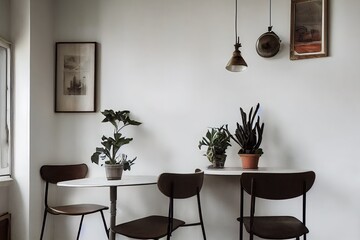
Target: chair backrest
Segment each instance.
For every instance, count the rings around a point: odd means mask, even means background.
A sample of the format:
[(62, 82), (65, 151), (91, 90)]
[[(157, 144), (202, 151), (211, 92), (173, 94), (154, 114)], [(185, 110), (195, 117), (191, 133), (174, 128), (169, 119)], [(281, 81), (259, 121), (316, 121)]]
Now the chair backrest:
[(158, 187), (161, 192), (165, 195), (169, 197), (176, 199), (182, 199), (191, 197), (197, 195), (200, 191), (203, 184), (204, 172), (197, 169), (195, 173), (164, 173), (159, 176), (158, 183)]
[(40, 174), (43, 180), (50, 183), (56, 184), (57, 182), (71, 180), (85, 178), (86, 175), (88, 171), (88, 169), (87, 165), (83, 163), (84, 164), (68, 165), (46, 165), (42, 166), (40, 170)]
[(300, 196), (306, 193), (312, 186), (314, 182), (315, 178), (315, 174), (312, 170), (307, 172), (291, 173), (243, 173), (241, 177), (241, 185), (244, 190), (249, 194), (256, 197), (275, 200), (288, 199)]

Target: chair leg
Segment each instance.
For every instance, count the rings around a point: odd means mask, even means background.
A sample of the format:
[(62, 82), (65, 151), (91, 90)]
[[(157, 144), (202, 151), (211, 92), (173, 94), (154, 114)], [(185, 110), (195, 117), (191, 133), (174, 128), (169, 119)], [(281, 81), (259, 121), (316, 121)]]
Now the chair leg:
[(206, 237), (204, 224), (202, 214), (201, 204), (200, 197), (200, 195), (198, 191), (197, 196), (198, 208), (200, 221), (201, 229), (202, 229), (203, 239), (206, 240)]
[(100, 211), (102, 218), (105, 230), (106, 234), (107, 234), (107, 238), (109, 238), (109, 228), (108, 230), (107, 226), (103, 212), (104, 211)]
[(167, 238), (165, 239), (170, 240), (172, 233), (173, 232), (170, 232), (167, 234)]
[(40, 240), (44, 239), (43, 238), (44, 231), (46, 222), (47, 212), (45, 208), (44, 213), (43, 220), (41, 233)]
[(80, 234), (83, 221), (84, 215), (83, 216), (82, 214), (80, 223), (77, 236), (77, 240), (79, 240), (79, 238)]
[(204, 225), (203, 221), (201, 219), (201, 226), (203, 235), (203, 239), (206, 240), (206, 237)]
[(239, 239), (242, 240), (243, 240), (243, 225), (240, 221), (240, 223), (239, 226), (240, 224), (239, 231)]
[(250, 233), (250, 240), (253, 240), (254, 237), (252, 233)]

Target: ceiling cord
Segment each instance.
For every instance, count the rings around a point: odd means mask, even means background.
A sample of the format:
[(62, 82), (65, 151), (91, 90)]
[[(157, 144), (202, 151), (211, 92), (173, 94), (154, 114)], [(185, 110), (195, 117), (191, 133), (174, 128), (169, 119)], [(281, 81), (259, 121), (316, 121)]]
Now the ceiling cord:
[(238, 43), (239, 41), (239, 39), (237, 29), (238, 28), (237, 25), (237, 11), (238, 7), (237, 2), (238, 4), (237, 0), (235, 0), (235, 43)]
[(270, 11), (269, 16), (269, 25), (268, 30), (271, 31), (272, 29), (272, 0), (269, 0), (269, 13)]

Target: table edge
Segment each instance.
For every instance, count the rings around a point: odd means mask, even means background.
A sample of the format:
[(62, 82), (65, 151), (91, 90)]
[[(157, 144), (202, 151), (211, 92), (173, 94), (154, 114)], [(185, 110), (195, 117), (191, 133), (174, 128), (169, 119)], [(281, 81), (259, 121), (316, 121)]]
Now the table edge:
[(203, 169), (205, 175), (222, 176), (240, 176), (244, 173), (290, 173), (305, 172), (310, 170), (302, 169), (281, 168), (271, 167), (260, 167), (257, 169), (244, 169), (241, 167), (226, 167), (219, 169), (209, 168)]
[[(152, 175), (140, 176), (142, 175), (133, 175), (124, 177), (120, 180), (108, 180), (104, 177), (95, 177), (79, 179), (66, 181), (62, 181), (57, 183), (57, 186), (64, 187), (117, 187), (138, 186), (153, 185), (157, 184), (157, 182), (158, 176)], [(133, 183), (128, 183), (129, 180), (139, 178), (146, 178), (146, 180)]]

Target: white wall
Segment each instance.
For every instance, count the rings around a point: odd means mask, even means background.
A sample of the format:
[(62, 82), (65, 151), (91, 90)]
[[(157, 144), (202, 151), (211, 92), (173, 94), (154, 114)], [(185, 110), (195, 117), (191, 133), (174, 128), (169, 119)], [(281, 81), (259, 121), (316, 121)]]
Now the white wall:
[[(260, 166), (281, 166), (314, 170), (317, 174), (316, 184), (309, 194), (308, 211), (309, 239), (340, 239), (360, 239), (359, 195), (356, 191), (360, 185), (356, 170), (360, 167), (355, 155), (360, 134), (358, 125), (360, 114), (357, 73), (359, 45), (351, 43), (360, 36), (360, 29), (352, 26), (360, 20), (359, 12), (360, 4), (357, 0), (331, 1), (329, 41), (331, 57), (297, 61), (289, 61), (290, 1), (273, 1), (273, 30), (282, 38), (282, 50), (273, 59), (263, 59), (257, 55), (254, 46), (257, 38), (268, 28), (268, 2), (244, 0), (239, 5), (239, 32), (242, 44), (242, 53), (250, 68), (244, 73), (229, 73), (224, 68), (233, 51), (233, 1), (154, 0), (150, 1), (128, 0), (60, 0), (54, 1), (52, 13), (50, 3), (41, 6), (42, 0), (31, 3), (32, 34), (44, 34), (44, 39), (32, 35), (31, 51), (31, 91), (27, 90), (24, 97), (30, 99), (31, 114), (22, 113), (26, 124), (30, 118), (30, 165), (25, 176), (31, 183), (29, 223), (31, 239), (36, 239), (40, 231), (42, 200), (38, 195), (43, 187), (38, 176), (38, 168), (43, 162), (54, 163), (86, 162), (90, 167), (90, 176), (103, 176), (103, 169), (90, 163), (89, 159), (106, 128), (101, 123), (101, 113), (79, 114), (53, 114), (53, 58), (51, 25), (55, 41), (96, 41), (100, 43), (99, 62), (99, 108), (130, 109), (134, 117), (144, 123), (141, 127), (127, 130), (127, 134), (135, 139), (125, 150), (130, 156), (138, 156), (137, 162), (130, 174), (155, 174), (164, 171), (191, 171), (196, 167), (205, 167), (209, 163), (196, 146), (208, 126), (218, 126), (227, 122), (232, 130), (239, 119), (239, 106), (247, 108), (261, 102), (261, 117), (266, 124), (263, 147), (265, 152), (261, 160)], [(206, 177), (202, 196), (208, 239), (234, 239), (238, 237), (238, 178)], [(159, 196), (155, 187), (120, 188), (118, 199), (118, 222), (155, 212), (166, 213), (165, 200)], [(60, 189), (58, 193), (57, 203), (85, 200), (108, 204), (108, 191), (104, 189), (84, 189), (80, 190)], [(47, 239), (74, 239), (79, 219), (56, 217), (49, 225)], [(99, 216), (89, 216), (84, 222), (83, 239), (105, 239)], [(173, 239), (201, 239), (200, 229), (177, 231)], [(227, 166), (240, 165), (237, 155), (238, 147), (234, 145), (228, 152)], [(285, 202), (283, 206), (275, 208), (285, 212), (289, 210), (300, 215), (300, 209), (291, 207), (293, 202)], [(181, 205), (178, 210), (182, 216), (187, 210), (187, 205)], [(13, 207), (27, 205), (18, 201), (10, 202)], [(20, 171), (20, 155), (18, 155), (15, 171)], [(27, 52), (27, 47), (19, 42), (17, 47)], [(29, 59), (25, 57), (25, 63), (16, 62), (21, 68)], [(263, 206), (262, 212), (273, 211)], [(14, 225), (15, 231), (23, 225)], [(26, 83), (19, 90), (29, 87)], [(45, 28), (36, 27), (35, 22)], [(15, 235), (14, 239), (25, 239)], [(29, 39), (25, 28), (25, 38)], [(20, 186), (26, 186), (25, 180)]]
[[(54, 49), (53, 32), (52, 9), (53, 1), (43, 0), (33, 0), (31, 6), (31, 86), (35, 86), (30, 89), (30, 146), (30, 157), (31, 161), (30, 168), (30, 180), (31, 184), (30, 199), (32, 205), (30, 209), (30, 219), (39, 219), (31, 224), (29, 239), (38, 239), (42, 223), (44, 186), (39, 174), (39, 170), (42, 165), (57, 158), (54, 154), (54, 149), (58, 146), (52, 143), (56, 132), (55, 130), (57, 126), (53, 106), (54, 83), (53, 79), (54, 75)], [(46, 230), (51, 233), (52, 231), (52, 222), (50, 217)]]
[(10, 7), (9, 0), (0, 0), (0, 36), (6, 39), (9, 39), (10, 37), (10, 20)]
[(29, 239), (30, 220), (29, 215), (29, 209), (31, 208), (30, 197), (30, 174), (29, 137), (30, 126), (29, 122), (30, 102), (30, 28), (30, 2), (25, 0), (13, 0), (10, 5), (11, 13), (11, 40), (13, 44), (13, 62), (14, 66), (13, 83), (14, 107), (13, 112), (13, 145), (14, 149), (13, 158), (13, 176), (15, 180), (9, 189), (9, 199), (10, 211), (12, 214), (12, 239)]

